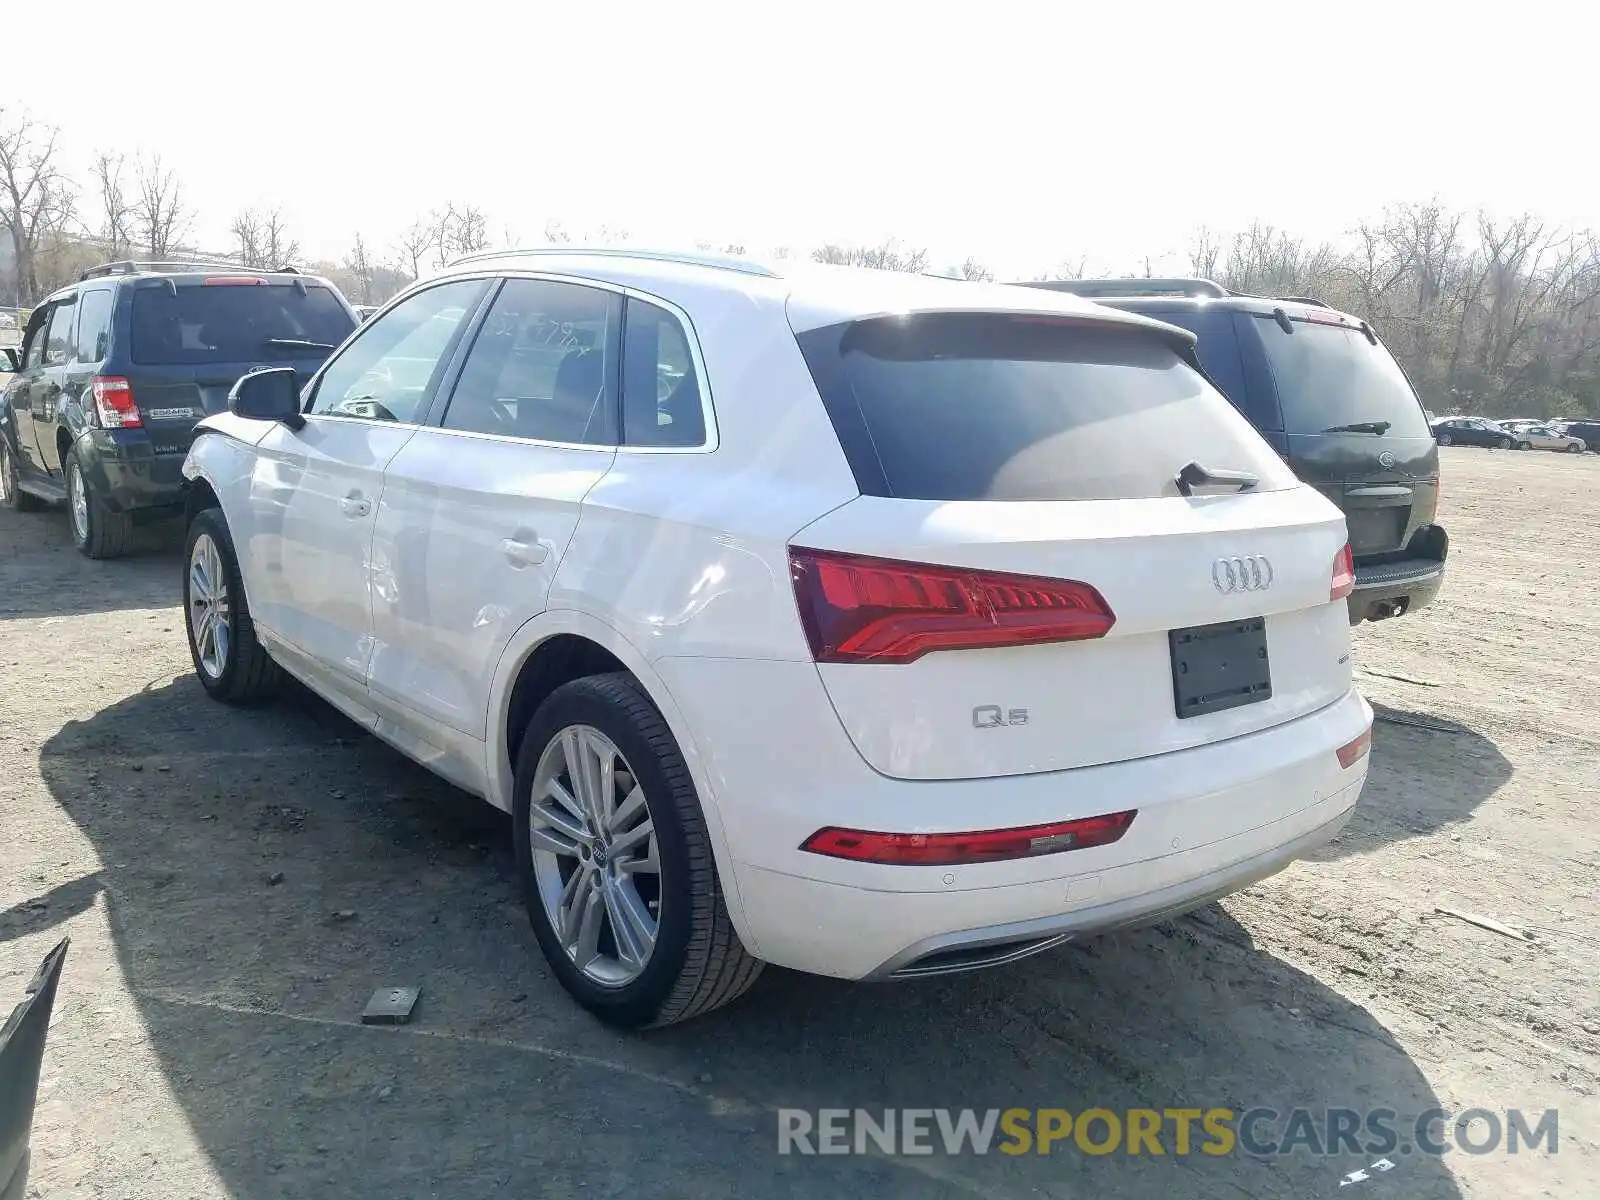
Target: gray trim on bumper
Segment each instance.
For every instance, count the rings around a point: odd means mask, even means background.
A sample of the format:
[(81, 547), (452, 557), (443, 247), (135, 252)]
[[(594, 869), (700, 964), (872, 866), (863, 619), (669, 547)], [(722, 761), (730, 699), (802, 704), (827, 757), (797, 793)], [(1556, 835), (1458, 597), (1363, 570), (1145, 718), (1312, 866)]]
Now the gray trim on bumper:
[[(1337, 836), (1354, 810), (1354, 804), (1343, 813), (1288, 843), (1201, 876), (1152, 892), (1068, 913), (924, 938), (898, 953), (864, 977), (868, 981), (915, 978), (983, 968), (1024, 958), (1076, 938), (1158, 921), (1187, 912), (1264, 879)], [(935, 962), (919, 968), (919, 960), (995, 947), (993, 955), (978, 954), (948, 964)]]

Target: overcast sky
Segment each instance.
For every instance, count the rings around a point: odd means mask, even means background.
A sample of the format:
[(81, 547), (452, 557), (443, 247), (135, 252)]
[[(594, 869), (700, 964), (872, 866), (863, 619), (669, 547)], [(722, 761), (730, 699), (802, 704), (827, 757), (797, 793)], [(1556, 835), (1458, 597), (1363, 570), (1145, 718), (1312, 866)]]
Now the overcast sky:
[(418, 214), (453, 198), (485, 209), (497, 242), (505, 228), (532, 244), (552, 219), (575, 232), (610, 225), (649, 245), (740, 242), (754, 250), (895, 237), (933, 250), (936, 265), (975, 255), (1008, 276), (1084, 255), (1103, 270), (1181, 250), (1197, 224), (1232, 232), (1258, 217), (1312, 236), (1334, 236), (1391, 201), (1434, 197), (1454, 206), (1537, 211), (1560, 223), (1600, 228), (1600, 175), (1594, 139), (1600, 24), (1593, 7), (1288, 0), (1271, 3), (939, 3), (568, 0), (391, 4), (325, 0), (164, 0), (135, 4), (77, 0), (71, 22), (7, 21), (0, 65), (0, 99), (60, 126), (74, 166), (84, 172), (95, 149), (159, 151), (181, 173), (198, 214), (196, 241), (221, 249), (232, 214), (247, 204), (281, 204), (308, 257), (339, 256), (359, 229), (379, 249)]

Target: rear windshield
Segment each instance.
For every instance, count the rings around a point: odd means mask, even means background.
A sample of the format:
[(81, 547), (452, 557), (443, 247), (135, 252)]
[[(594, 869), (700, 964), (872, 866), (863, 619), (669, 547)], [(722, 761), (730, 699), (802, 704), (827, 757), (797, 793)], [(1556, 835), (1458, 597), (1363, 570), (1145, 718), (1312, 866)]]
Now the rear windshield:
[(861, 321), (800, 334), (802, 348), (863, 494), (933, 500), (1063, 500), (1118, 499), (1177, 495), (1174, 477), (1187, 463), (1256, 475), (1263, 490), (1294, 486), (1293, 477), (1245, 419), (1162, 338), (1143, 331), (1063, 323), (1049, 318), (983, 314), (941, 314)]
[(1286, 433), (1313, 434), (1356, 423), (1388, 422), (1387, 437), (1432, 437), (1423, 410), (1402, 371), (1387, 350), (1356, 329), (1292, 319), (1288, 332), (1271, 316), (1258, 316), (1257, 325), (1279, 394)]
[(134, 363), (156, 365), (263, 362), (325, 358), (354, 328), (353, 320), (329, 288), (310, 284), (301, 289), (289, 284), (195, 285), (141, 287), (134, 291), (131, 314), (131, 353)]

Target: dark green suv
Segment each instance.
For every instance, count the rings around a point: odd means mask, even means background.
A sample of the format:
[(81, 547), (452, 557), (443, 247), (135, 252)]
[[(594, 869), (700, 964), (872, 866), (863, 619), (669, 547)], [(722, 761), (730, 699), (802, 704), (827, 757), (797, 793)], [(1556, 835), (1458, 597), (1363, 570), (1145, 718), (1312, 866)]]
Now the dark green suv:
[(1213, 383), (1256, 427), (1301, 480), (1321, 491), (1345, 513), (1355, 569), (1355, 586), (1347, 601), (1351, 624), (1401, 615), (1431, 603), (1443, 584), (1448, 546), (1446, 531), (1435, 522), (1439, 490), (1439, 457), (1427, 416), (1405, 374), (1367, 322), (1307, 297), (1269, 298), (1232, 293), (1213, 281), (1194, 278), (1041, 281), (1027, 285), (1062, 291), (1179, 326), (1195, 334), (1197, 359)]
[(355, 311), (330, 282), (290, 270), (254, 271), (227, 264), (118, 262), (86, 271), (79, 281), (52, 294), (32, 311), (20, 348), (5, 350), (0, 368), (13, 370), (0, 401), (0, 500), (20, 511), (64, 500), (74, 543), (89, 558), (111, 558), (129, 550), (135, 524), (182, 512), (184, 480), (180, 471), (198, 420), (226, 409), (226, 396), (237, 379), (255, 369), (289, 366), (307, 379), (359, 323)]

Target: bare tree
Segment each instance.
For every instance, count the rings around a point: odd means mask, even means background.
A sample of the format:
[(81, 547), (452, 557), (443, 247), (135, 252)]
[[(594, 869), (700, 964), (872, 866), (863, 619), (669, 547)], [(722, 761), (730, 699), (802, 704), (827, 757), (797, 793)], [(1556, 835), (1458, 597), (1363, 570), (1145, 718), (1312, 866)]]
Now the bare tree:
[(1211, 279), (1218, 275), (1222, 250), (1221, 244), (1209, 228), (1201, 226), (1192, 235), (1187, 254), (1190, 278)]
[(984, 265), (974, 256), (968, 256), (958, 269), (961, 278), (971, 281), (992, 282), (996, 278), (994, 272)]
[(291, 265), (300, 257), (299, 243), (288, 235), (285, 220), (279, 207), (275, 206), (262, 215), (262, 250), (265, 260), (264, 266), (275, 269)]
[(394, 246), (394, 251), (399, 261), (399, 268), (413, 279), (419, 278), (430, 250), (436, 244), (437, 228), (432, 215), (417, 220), (399, 235)]
[(258, 268), (265, 266), (262, 256), (260, 218), (254, 209), (243, 209), (234, 219), (230, 226), (230, 232), (235, 240), (235, 251), (243, 267)]
[(1072, 280), (1081, 279), (1086, 276), (1088, 262), (1086, 254), (1074, 259), (1061, 259), (1049, 272), (1035, 276), (1035, 281), (1040, 282), (1056, 280)]
[(96, 154), (91, 170), (99, 202), (99, 222), (98, 235), (105, 243), (109, 259), (119, 260), (132, 251), (135, 205), (124, 180), (125, 156), (102, 151)]
[(40, 293), (38, 256), (41, 245), (48, 235), (59, 234), (73, 215), (75, 198), (74, 186), (57, 162), (58, 129), (38, 123), (26, 112), (11, 118), (0, 108), (0, 222), (10, 236), (14, 248), (18, 297), (32, 302)]
[(133, 210), (136, 234), (152, 259), (158, 261), (167, 257), (191, 228), (194, 214), (186, 207), (181, 182), (172, 169), (164, 167), (159, 154), (153, 154), (148, 161), (141, 159), (136, 170), (137, 196)]
[(374, 267), (362, 237), (358, 232), (352, 247), (343, 260), (343, 268), (356, 280), (360, 304), (373, 304)]
[(849, 265), (920, 274), (928, 266), (928, 252), (925, 248), (917, 249), (902, 248), (896, 239), (891, 238), (875, 246), (857, 246), (829, 243), (812, 251), (812, 259), (817, 262), (840, 265)]

